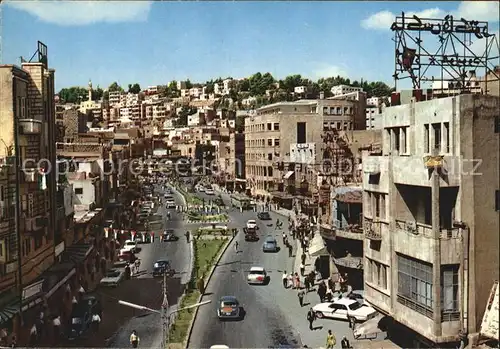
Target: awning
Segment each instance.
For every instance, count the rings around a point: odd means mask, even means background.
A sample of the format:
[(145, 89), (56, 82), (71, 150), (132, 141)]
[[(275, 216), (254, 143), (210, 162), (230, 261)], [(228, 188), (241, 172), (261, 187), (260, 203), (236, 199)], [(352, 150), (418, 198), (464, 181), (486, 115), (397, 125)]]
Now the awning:
[(289, 171), (282, 177), (285, 179), (289, 179), (294, 173), (294, 171)]
[(381, 314), (379, 314), (373, 318), (368, 320), (363, 323), (359, 324), (356, 324), (353, 333), (354, 331), (354, 337), (374, 335), (384, 332), (379, 327), (379, 323), (384, 317), (385, 319), (385, 315)]
[(67, 282), (76, 272), (76, 270), (73, 263), (65, 262), (67, 263), (60, 263), (56, 264), (47, 270), (44, 274), (44, 290), (47, 292), (46, 295), (47, 298), (54, 294), (57, 290)]
[(311, 242), (310, 241), (309, 252), (310, 256), (315, 257), (322, 255), (329, 255), (322, 237), (318, 234), (315, 234)]
[(2, 304), (6, 304), (1, 307), (0, 312), (0, 325), (3, 325), (3, 323), (7, 323), (10, 320), (19, 312), (20, 308), (20, 300), (19, 295), (12, 294), (8, 294), (2, 301)]
[(94, 246), (90, 244), (75, 244), (77, 245), (72, 245), (66, 248), (66, 249), (61, 255), (61, 261), (70, 262), (77, 264), (77, 265), (85, 261), (85, 260), (92, 250), (93, 250)]
[(363, 269), (363, 259), (364, 258), (360, 257), (347, 256), (347, 257), (338, 258), (334, 258), (334, 262), (335, 264), (346, 268), (359, 269)]

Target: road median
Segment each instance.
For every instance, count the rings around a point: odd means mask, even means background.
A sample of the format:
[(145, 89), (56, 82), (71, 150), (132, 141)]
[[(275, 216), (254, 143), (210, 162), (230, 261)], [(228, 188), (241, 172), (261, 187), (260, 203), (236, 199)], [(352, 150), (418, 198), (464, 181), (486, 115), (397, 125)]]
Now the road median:
[[(183, 308), (202, 301), (203, 295), (196, 287), (196, 282), (199, 278), (203, 278), (205, 287), (206, 288), (213, 274), (218, 263), (232, 241), (233, 237), (227, 237), (213, 236), (209, 239), (207, 235), (202, 238), (195, 239), (193, 244), (194, 250), (194, 257), (193, 276), (186, 295), (184, 296), (179, 308)], [(169, 341), (168, 348), (172, 349), (185, 348), (188, 346), (191, 333), (198, 311), (198, 307), (178, 312), (176, 319), (169, 332)]]

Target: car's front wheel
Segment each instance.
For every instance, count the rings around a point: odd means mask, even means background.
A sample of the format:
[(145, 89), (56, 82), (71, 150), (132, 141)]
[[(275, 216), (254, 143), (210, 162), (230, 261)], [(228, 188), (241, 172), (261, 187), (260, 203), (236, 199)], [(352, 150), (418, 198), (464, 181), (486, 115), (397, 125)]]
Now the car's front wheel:
[(316, 312), (315, 313), (316, 317), (322, 319), (320, 318), (324, 318), (324, 314), (322, 312), (318, 311)]

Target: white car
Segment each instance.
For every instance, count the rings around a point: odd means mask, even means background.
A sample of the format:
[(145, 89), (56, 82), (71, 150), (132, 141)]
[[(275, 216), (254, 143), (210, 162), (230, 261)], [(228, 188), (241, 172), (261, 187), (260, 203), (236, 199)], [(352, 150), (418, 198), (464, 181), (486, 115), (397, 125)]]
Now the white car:
[(122, 247), (121, 251), (129, 251), (133, 253), (136, 253), (137, 249), (137, 242), (132, 240), (126, 240), (123, 247)]
[(113, 287), (117, 287), (123, 279), (125, 274), (124, 269), (111, 269), (106, 272), (106, 276), (102, 278), (100, 282), (100, 285), (104, 286)]
[(256, 220), (248, 220), (246, 224), (247, 229), (257, 229), (257, 224)]
[(198, 192), (204, 192), (205, 190), (206, 189), (202, 186), (198, 186), (197, 189)]
[(213, 189), (206, 189), (205, 192), (205, 194), (210, 195), (215, 195), (215, 193)]
[(262, 267), (251, 267), (250, 271), (247, 277), (247, 282), (250, 284), (265, 284), (267, 281), (268, 276), (264, 268)]
[(176, 204), (174, 200), (167, 200), (166, 203), (166, 207), (167, 209), (176, 208)]
[(355, 319), (358, 322), (362, 322), (377, 316), (378, 312), (370, 306), (362, 304), (355, 300), (347, 298), (341, 298), (331, 302), (321, 303), (314, 306), (313, 310), (318, 318), (327, 318), (347, 320), (351, 317)]

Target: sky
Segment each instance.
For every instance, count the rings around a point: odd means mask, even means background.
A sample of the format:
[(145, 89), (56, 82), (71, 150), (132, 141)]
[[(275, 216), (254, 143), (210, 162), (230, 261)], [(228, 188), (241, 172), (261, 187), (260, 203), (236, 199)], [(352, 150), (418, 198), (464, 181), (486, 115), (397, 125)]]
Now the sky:
[(380, 81), (393, 85), (394, 61), (394, 44), (390, 28), (395, 16), (403, 11), (424, 17), (441, 18), (448, 14), (469, 19), (489, 21), (490, 32), (498, 32), (500, 4), (496, 1), (438, 2), (336, 2), (250, 2), (236, 1), (220, 2), (198, 1), (194, 2), (104, 1), (3, 1), (2, 10), (3, 15), (1, 64), (20, 64), (20, 56), (29, 59), (36, 50), (38, 39), (47, 45), (49, 66), (56, 69), (56, 90), (71, 86), (86, 86), (90, 78), (95, 86), (108, 87), (114, 80), (123, 86), (137, 82), (143, 87), (167, 83), (173, 80), (189, 79), (193, 82), (204, 82), (213, 78), (224, 77), (243, 78), (257, 72), (271, 72), (277, 79), (296, 73), (311, 79), (339, 75), (359, 80)]

